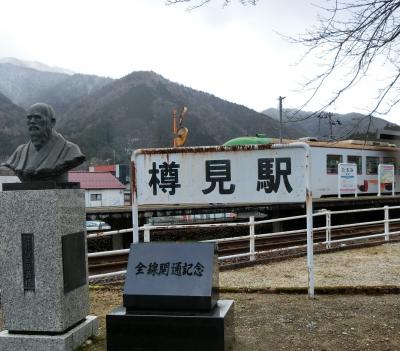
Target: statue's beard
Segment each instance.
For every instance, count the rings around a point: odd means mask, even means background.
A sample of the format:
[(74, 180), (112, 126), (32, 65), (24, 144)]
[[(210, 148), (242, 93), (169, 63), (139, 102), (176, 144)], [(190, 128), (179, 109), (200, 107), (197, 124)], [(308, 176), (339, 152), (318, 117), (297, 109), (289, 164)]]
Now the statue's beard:
[(34, 146), (37, 151), (41, 149), (49, 140), (51, 135), (51, 128), (46, 127), (44, 128), (40, 128), (36, 126), (33, 126), (29, 128), (29, 130), (30, 138)]

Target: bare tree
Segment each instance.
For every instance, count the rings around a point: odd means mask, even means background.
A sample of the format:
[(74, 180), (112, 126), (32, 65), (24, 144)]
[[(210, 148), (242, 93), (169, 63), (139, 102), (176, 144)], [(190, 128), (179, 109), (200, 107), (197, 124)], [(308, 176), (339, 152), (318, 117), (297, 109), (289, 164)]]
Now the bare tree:
[[(169, 5), (180, 3), (189, 3), (193, 4), (188, 7), (188, 10), (192, 10), (196, 8), (198, 8), (212, 1), (213, 0), (166, 0), (166, 4)], [(243, 5), (256, 5), (256, 3), (260, 0), (236, 0)], [(233, 0), (222, 0), (222, 5), (225, 6), (229, 5), (232, 1)]]
[(307, 47), (305, 57), (312, 56), (317, 59), (322, 68), (314, 77), (307, 81), (306, 86), (312, 92), (303, 107), (316, 97), (325, 86), (328, 80), (335, 77), (341, 79), (341, 85), (321, 108), (322, 111), (335, 103), (345, 92), (365, 78), (369, 72), (377, 67), (383, 66), (390, 67), (390, 75), (379, 79), (376, 83), (377, 91), (376, 99), (370, 107), (369, 116), (374, 113), (387, 114), (400, 100), (399, 94), (400, 82), (400, 42), (399, 38), (400, 30), (400, 0), (352, 0), (332, 1), (326, 0), (330, 7), (321, 7), (321, 12), (325, 16), (320, 16), (318, 24), (305, 34), (296, 39), (290, 38), (293, 42), (302, 44)]
[[(311, 57), (317, 61), (314, 67), (318, 70), (316, 74), (306, 81), (303, 87), (310, 93), (304, 104), (297, 110), (302, 111), (311, 101), (320, 100), (320, 96), (325, 92), (330, 80), (336, 80), (340, 81), (338, 88), (334, 91), (330, 91), (330, 97), (321, 105), (319, 110), (299, 119), (295, 113), (288, 117), (288, 122), (298, 122), (311, 117), (316, 117), (338, 101), (346, 92), (366, 78), (370, 72), (385, 66), (387, 72), (374, 82), (376, 89), (376, 99), (370, 103), (366, 117), (371, 120), (373, 114), (387, 114), (396, 105), (400, 103), (400, 0), (326, 0), (326, 7), (319, 6), (319, 18), (318, 23), (305, 33), (295, 38), (288, 38), (291, 42), (304, 45), (307, 49), (300, 62)], [(167, 4), (184, 3), (195, 3), (195, 0), (167, 0)], [(205, 5), (213, 0), (198, 0), (190, 9)], [(236, 0), (244, 5), (248, 4), (256, 5), (259, 0)], [(223, 0), (223, 5), (227, 5), (233, 0)]]

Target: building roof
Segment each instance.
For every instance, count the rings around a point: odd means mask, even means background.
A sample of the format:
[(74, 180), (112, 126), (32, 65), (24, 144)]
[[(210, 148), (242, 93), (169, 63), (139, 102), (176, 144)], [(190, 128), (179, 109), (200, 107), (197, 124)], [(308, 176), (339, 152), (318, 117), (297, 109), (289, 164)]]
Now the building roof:
[(96, 165), (98, 166), (93, 166), (94, 173), (95, 172), (115, 172), (116, 170), (116, 165)]
[(75, 171), (70, 171), (68, 174), (68, 178), (69, 182), (80, 182), (80, 189), (125, 189), (125, 186), (114, 176), (108, 172), (97, 172)]

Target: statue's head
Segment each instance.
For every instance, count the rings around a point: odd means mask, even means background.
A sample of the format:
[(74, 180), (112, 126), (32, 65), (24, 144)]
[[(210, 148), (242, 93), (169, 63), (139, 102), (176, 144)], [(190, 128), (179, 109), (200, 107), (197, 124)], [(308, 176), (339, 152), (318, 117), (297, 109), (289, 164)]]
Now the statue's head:
[(51, 136), (52, 129), (54, 128), (56, 121), (55, 117), (55, 113), (53, 109), (50, 105), (43, 103), (36, 103), (29, 108), (27, 116), (27, 122), (30, 138), (36, 150), (41, 149), (49, 140)]

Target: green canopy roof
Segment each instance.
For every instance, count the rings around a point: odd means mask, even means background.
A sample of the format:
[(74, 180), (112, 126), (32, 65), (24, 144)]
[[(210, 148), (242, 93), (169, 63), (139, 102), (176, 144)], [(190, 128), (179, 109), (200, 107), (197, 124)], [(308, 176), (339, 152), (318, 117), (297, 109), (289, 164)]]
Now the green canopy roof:
[(253, 136), (255, 137), (249, 136), (245, 136), (247, 137), (240, 137), (232, 139), (228, 141), (223, 144), (225, 146), (230, 146), (247, 145), (268, 144), (272, 144), (273, 142), (272, 138), (268, 138), (263, 136)]

